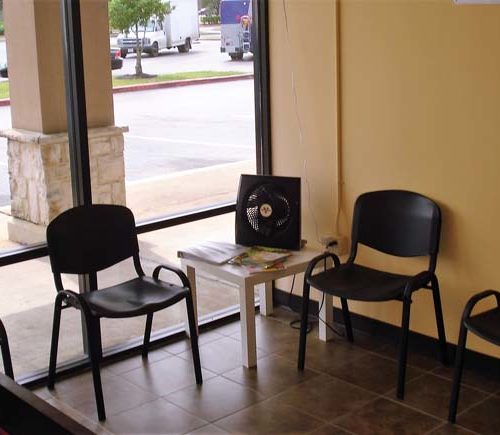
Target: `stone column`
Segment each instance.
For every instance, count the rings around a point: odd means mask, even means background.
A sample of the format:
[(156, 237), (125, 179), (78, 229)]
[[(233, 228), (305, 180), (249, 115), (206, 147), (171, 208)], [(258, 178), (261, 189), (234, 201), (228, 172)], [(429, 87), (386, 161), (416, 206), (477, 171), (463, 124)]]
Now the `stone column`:
[[(0, 135), (8, 138), (8, 153), (11, 196), (11, 219), (8, 223), (9, 240), (21, 243), (36, 243), (44, 240), (45, 227), (54, 218), (72, 205), (68, 139), (67, 134), (56, 134), (48, 135), (18, 130), (3, 130)], [(90, 156), (93, 203), (126, 204), (125, 198), (123, 140), (123, 134), (128, 128), (110, 127), (92, 129), (88, 131)]]
[[(64, 81), (60, 7), (60, 0), (4, 0), (4, 10), (10, 90), (12, 129), (1, 131), (0, 135), (8, 138), (8, 152), (12, 222), (9, 226), (9, 236), (11, 240), (26, 243), (44, 240), (44, 227), (59, 213), (72, 206)], [(114, 126), (114, 121), (109, 43), (108, 0), (81, 0), (82, 33), (89, 142), (91, 157), (93, 200), (97, 203), (112, 203), (125, 204), (125, 180), (123, 150), (123, 134), (127, 129)], [(39, 226), (39, 231), (26, 231), (27, 224), (20, 220)], [(37, 234), (33, 239), (32, 233), (41, 233), (41, 240)], [(23, 228), (18, 231), (14, 229), (15, 225)]]

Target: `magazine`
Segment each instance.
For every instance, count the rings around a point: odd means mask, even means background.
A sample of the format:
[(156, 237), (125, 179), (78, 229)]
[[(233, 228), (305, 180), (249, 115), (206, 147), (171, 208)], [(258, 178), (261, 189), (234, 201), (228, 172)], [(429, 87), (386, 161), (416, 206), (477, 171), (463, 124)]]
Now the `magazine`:
[(271, 248), (259, 246), (249, 248), (241, 254), (230, 260), (229, 263), (246, 267), (247, 270), (251, 273), (266, 271), (273, 271), (285, 269), (285, 261), (291, 254), (291, 252), (287, 250), (275, 248)]
[(200, 260), (213, 264), (223, 264), (248, 250), (249, 248), (244, 246), (231, 243), (214, 241), (207, 241), (177, 252), (178, 257), (181, 258)]

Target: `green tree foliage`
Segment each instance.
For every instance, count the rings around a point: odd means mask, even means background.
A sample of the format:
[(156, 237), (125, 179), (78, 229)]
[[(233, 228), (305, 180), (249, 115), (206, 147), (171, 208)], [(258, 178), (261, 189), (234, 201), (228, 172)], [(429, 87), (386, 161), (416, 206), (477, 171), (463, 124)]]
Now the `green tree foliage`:
[[(144, 37), (148, 21), (152, 16), (163, 22), (165, 16), (171, 13), (174, 8), (169, 1), (157, 0), (109, 0), (109, 10), (110, 24), (112, 28), (119, 29), (124, 32), (132, 31), (136, 37), (136, 50), (137, 54), (136, 61), (136, 76), (143, 76), (142, 65), (142, 46), (141, 41)], [(144, 33), (140, 35), (139, 27), (144, 28)]]
[(208, 13), (206, 14), (209, 16), (219, 15), (220, 1), (221, 0), (202, 0), (202, 7), (207, 9)]

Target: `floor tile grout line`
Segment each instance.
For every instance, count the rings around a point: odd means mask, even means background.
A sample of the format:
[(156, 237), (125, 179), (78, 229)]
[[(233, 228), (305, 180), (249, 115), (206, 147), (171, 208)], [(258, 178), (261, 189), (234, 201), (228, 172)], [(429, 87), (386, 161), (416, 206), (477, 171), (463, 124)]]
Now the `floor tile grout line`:
[[(124, 413), (129, 412), (134, 409), (140, 408), (142, 406), (160, 399), (162, 397), (158, 396), (151, 399), (146, 400), (146, 401), (141, 403), (138, 405), (113, 413), (109, 413), (109, 416), (118, 416)], [(96, 422), (102, 426), (99, 421), (96, 421)], [(97, 417), (97, 411), (94, 415)]]
[[(470, 433), (472, 435), (482, 435), (465, 427), (458, 424), (454, 424), (453, 426), (465, 431), (468, 433)], [(425, 435), (431, 435), (440, 428), (445, 427), (451, 423), (446, 422), (436, 427), (425, 433)]]
[[(266, 401), (270, 401), (280, 394), (269, 397), (267, 397), (263, 400), (257, 402), (253, 404), (234, 412), (226, 416), (219, 418), (211, 423), (215, 425), (219, 428), (224, 429), (219, 426), (217, 426), (217, 422), (219, 422), (224, 419), (232, 415), (236, 414), (254, 406), (259, 405)], [(283, 404), (286, 408), (291, 408), (292, 410), (296, 410), (310, 418), (317, 421), (321, 423), (321, 427), (329, 423), (329, 422), (311, 414), (306, 411), (297, 408), (291, 405)], [(317, 429), (317, 428), (312, 431)]]
[[(466, 412), (467, 412), (473, 408), (474, 408), (481, 405), (482, 404), (492, 398), (497, 398), (496, 393), (489, 393), (486, 397), (471, 405), (464, 409), (463, 409), (459, 412), (457, 412), (457, 418), (461, 415), (462, 415)], [(457, 403), (460, 403), (460, 399), (459, 402)]]
[(344, 428), (343, 427), (333, 423), (329, 423), (329, 425), (333, 426), (334, 428), (339, 429), (349, 434), (354, 435), (359, 435), (359, 434), (348, 429)]
[(435, 415), (413, 405), (407, 403), (403, 400), (397, 399), (387, 396), (382, 396), (386, 399), (394, 403), (396, 403), (405, 407), (409, 409), (420, 413), (439, 421), (440, 423), (441, 424), (447, 421), (443, 418)]
[[(209, 422), (213, 424), (214, 422), (227, 417), (243, 410), (257, 404), (269, 399), (266, 397), (261, 398), (263, 399), (259, 399), (255, 402), (245, 406), (238, 410), (230, 413), (224, 416), (218, 418), (214, 420), (207, 420), (200, 416), (194, 415), (198, 418)], [(183, 410), (189, 413), (185, 408), (178, 404), (169, 400), (168, 396), (173, 393), (173, 392), (161, 397), (163, 399)], [(243, 388), (262, 395), (263, 394), (250, 388), (245, 386), (243, 386), (232, 380), (228, 379), (224, 377), (225, 378), (224, 379), (239, 385)], [(188, 388), (193, 388), (192, 387), (186, 387), (176, 391), (178, 392)], [(215, 379), (218, 377), (223, 377), (219, 374), (215, 377), (209, 380)]]
[(376, 396), (370, 399), (362, 406), (356, 409), (354, 409), (350, 411), (343, 415), (335, 417), (329, 421), (332, 424), (334, 424), (344, 430), (344, 427), (338, 423), (342, 420), (346, 419), (351, 416), (355, 413), (358, 412), (369, 405), (383, 397), (384, 396), (378, 395), (374, 395)]
[[(460, 385), (466, 386), (466, 387), (482, 393), (490, 395), (491, 394), (497, 394), (496, 390), (493, 392), (484, 390), (479, 387), (472, 385), (471, 384), (467, 382), (462, 380)], [(444, 379), (453, 383), (453, 377), (449, 377), (445, 375), (437, 373), (434, 371), (431, 374), (442, 379)], [(434, 369), (434, 370), (438, 370), (436, 369), (438, 368)]]
[[(158, 395), (128, 380), (125, 374), (142, 367), (137, 367), (118, 374), (107, 372), (108, 378), (116, 378), (129, 384), (155, 397), (140, 404), (113, 414), (118, 415), (129, 412), (146, 404), (161, 399), (182, 410), (186, 413), (204, 422), (200, 428), (212, 424), (224, 431), (224, 429), (216, 425), (216, 422), (266, 401), (275, 399), (294, 388), (312, 381), (315, 377), (303, 380), (297, 384), (291, 385), (284, 390), (258, 399), (257, 401), (227, 415), (214, 420), (207, 420), (192, 413), (175, 403), (168, 400), (167, 396), (183, 389), (193, 387), (188, 385), (168, 393), (167, 395)], [(416, 412), (426, 415), (438, 421), (438, 425), (426, 433), (430, 433), (447, 424), (445, 420), (413, 405), (409, 405), (405, 402), (392, 398), (389, 394), (392, 390), (382, 393), (378, 393), (316, 368), (307, 368), (312, 372), (329, 377), (331, 381), (336, 380), (374, 395), (367, 403), (343, 415), (330, 420), (326, 420), (294, 406), (285, 404), (287, 408), (295, 409), (325, 425), (331, 425), (348, 431), (335, 423), (336, 420), (343, 419), (361, 409), (376, 400), (383, 399), (396, 403)], [(496, 398), (499, 391), (488, 392), (464, 382), (464, 386), (485, 394), (484, 398), (462, 410), (458, 415), (462, 415), (469, 410), (478, 406), (492, 398)], [(407, 366), (419, 370), (419, 375), (407, 382), (416, 381), (424, 376), (429, 375), (445, 380), (450, 381), (445, 375), (436, 373), (441, 365), (428, 369), (411, 364)], [(221, 373), (214, 372), (204, 367), (204, 369), (213, 374), (215, 378), (219, 377), (247, 389), (262, 395), (260, 391), (225, 376), (229, 372), (242, 366), (238, 365)], [(380, 353), (373, 349), (368, 349), (354, 343), (355, 347), (362, 355), (358, 358), (362, 358), (369, 354), (394, 362), (399, 360)], [(289, 352), (290, 357), (278, 352), (271, 351), (260, 358), (282, 358), (289, 362), (295, 362), (297, 358), (291, 356), (293, 352)], [(165, 357), (150, 363), (151, 366), (170, 357), (177, 357), (187, 362), (190, 358), (183, 358), (179, 354), (188, 352), (189, 348), (177, 354), (163, 349), (158, 349), (165, 353)], [(226, 338), (237, 341), (241, 341), (234, 337), (237, 332), (228, 335), (219, 333), (219, 337), (202, 344), (205, 346)], [(49, 398), (60, 402), (76, 412), (81, 412), (55, 397), (51, 396)], [(286, 323), (272, 318), (266, 318), (266, 321), (272, 321), (278, 324), (286, 326)], [(458, 423), (456, 426), (472, 433), (476, 433)], [(84, 417), (93, 422), (94, 419), (80, 413)], [(384, 343), (381, 347), (391, 343)], [(342, 340), (341, 344), (348, 343)], [(106, 430), (105, 426), (99, 426)]]

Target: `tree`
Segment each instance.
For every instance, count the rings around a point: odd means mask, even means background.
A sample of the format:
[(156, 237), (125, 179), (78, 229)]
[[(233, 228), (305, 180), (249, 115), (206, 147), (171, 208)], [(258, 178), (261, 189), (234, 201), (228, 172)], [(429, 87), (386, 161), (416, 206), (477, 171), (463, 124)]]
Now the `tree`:
[[(142, 40), (145, 36), (147, 23), (151, 17), (156, 17), (159, 21), (163, 21), (165, 16), (171, 13), (174, 8), (169, 1), (155, 0), (110, 0), (109, 5), (109, 9), (110, 23), (112, 28), (119, 29), (123, 32), (131, 31), (135, 34), (136, 40), (136, 51), (137, 55), (135, 68), (137, 77), (143, 76), (142, 65)], [(141, 27), (143, 31), (141, 36), (140, 33)]]
[(207, 9), (208, 13), (207, 15), (212, 16), (214, 16), (219, 15), (220, 1), (221, 0), (202, 0), (202, 6)]

